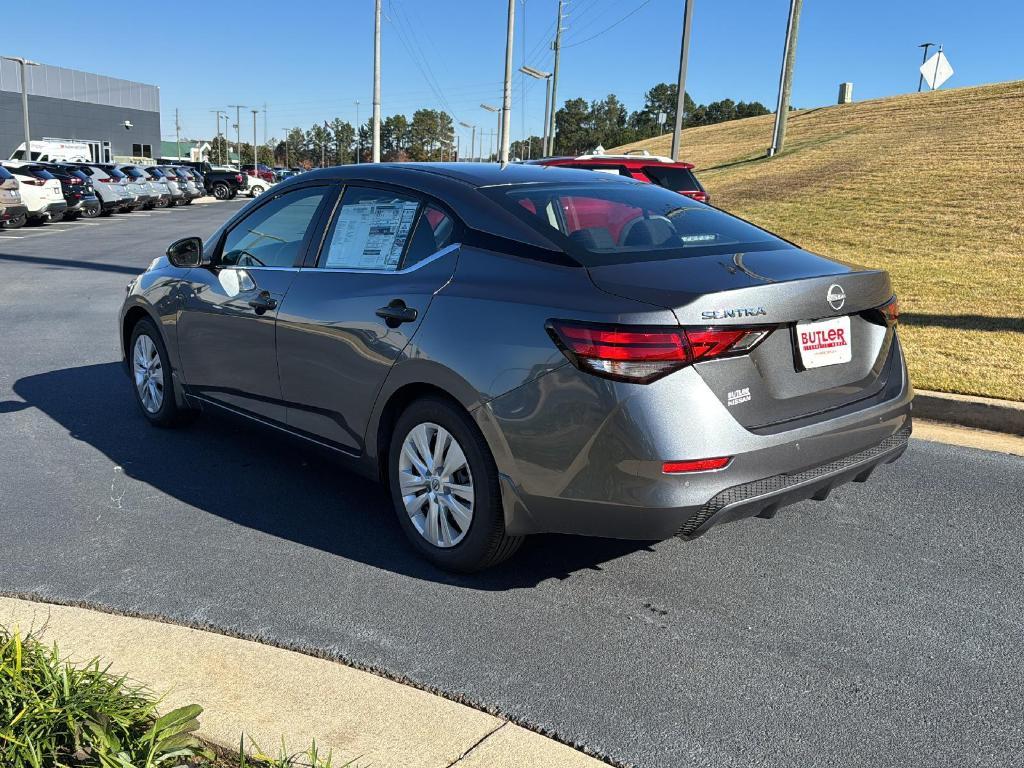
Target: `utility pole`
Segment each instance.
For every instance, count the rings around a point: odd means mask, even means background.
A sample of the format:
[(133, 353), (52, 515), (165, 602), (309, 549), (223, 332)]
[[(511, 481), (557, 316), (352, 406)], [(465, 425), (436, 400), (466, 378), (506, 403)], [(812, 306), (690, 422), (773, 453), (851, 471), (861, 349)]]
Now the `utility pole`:
[(253, 121), (253, 162), (255, 175), (258, 176), (258, 156), (257, 133), (257, 115), (260, 110), (253, 108), (251, 110)]
[(283, 130), (285, 138), (284, 140), (286, 156), (286, 162), (285, 164), (286, 168), (290, 169), (289, 140), (290, 134), (289, 129), (286, 128), (281, 130)]
[(503, 105), (501, 117), (500, 132), (501, 143), (500, 150), (500, 161), (503, 165), (508, 163), (510, 142), (510, 126), (511, 92), (514, 34), (515, 0), (508, 0), (506, 50), (505, 63)]
[(376, 0), (375, 7), (374, 52), (373, 114), (372, 121), (372, 163), (380, 163), (381, 93), (381, 78), (380, 74), (381, 58), (380, 46), (381, 40), (381, 0)]
[(30, 66), (40, 66), (37, 62), (30, 61), (22, 57), (3, 56), (2, 58), (8, 60), (18, 63), (20, 66), (20, 71), (22, 98), (23, 125), (25, 149), (22, 159), (30, 162), (32, 159), (27, 91), (27, 81), (26, 68)]
[(177, 158), (180, 162), (181, 158), (180, 135), (180, 130), (179, 111), (176, 107), (175, 112), (176, 145)]
[(359, 107), (360, 103), (357, 99), (355, 102), (356, 116), (356, 164), (361, 163), (361, 136), (359, 114)]
[(559, 72), (561, 41), (563, 29), (563, 17), (564, 0), (559, 0), (555, 40), (553, 44), (554, 56), (553, 78), (551, 88), (551, 112), (548, 130), (549, 142), (549, 153), (553, 153), (555, 136), (555, 113), (557, 109), (557, 91)]
[[(928, 49), (936, 45), (935, 43), (927, 42), (917, 46), (923, 48), (922, 66), (927, 61), (928, 55)], [(917, 91), (921, 93), (924, 80), (923, 81), (924, 76), (922, 72), (919, 76), (919, 82)]]
[(780, 77), (779, 96), (775, 118), (772, 144), (768, 152), (769, 157), (773, 156), (783, 150), (789, 107), (793, 72), (795, 60), (799, 21), (802, 0), (791, 0), (782, 67)]
[(679, 161), (679, 156), (685, 105), (685, 84), (687, 68), (688, 52), (691, 35), (691, 25), (694, 0), (684, 0), (684, 19), (680, 53), (680, 59), (677, 100), (674, 131), (671, 148), (671, 156), (674, 161)]
[(227, 105), (231, 108), (236, 108), (236, 121), (234, 125), (236, 129), (236, 151), (238, 158), (238, 166), (241, 167), (241, 152), (240, 148), (241, 144), (240, 137), (240, 110), (246, 106), (244, 105)]
[[(210, 110), (208, 111), (216, 113), (216, 128), (214, 140), (214, 145), (219, 147), (219, 144), (215, 140), (220, 137), (221, 131), (221, 114), (225, 111), (219, 109), (217, 110)], [(221, 152), (218, 152), (219, 162), (224, 163), (225, 161), (221, 156), (220, 158)]]

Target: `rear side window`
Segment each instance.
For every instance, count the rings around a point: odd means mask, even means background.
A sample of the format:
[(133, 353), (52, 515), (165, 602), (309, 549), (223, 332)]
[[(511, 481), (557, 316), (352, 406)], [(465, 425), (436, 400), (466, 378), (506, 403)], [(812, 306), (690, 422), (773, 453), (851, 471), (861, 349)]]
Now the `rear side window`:
[(427, 205), (421, 214), (417, 222), (402, 265), (403, 269), (415, 265), (451, 244), (454, 234), (454, 222), (448, 215), (435, 206)]
[(4, 168), (0, 166), (0, 179), (7, 180), (13, 178), (13, 175)]
[(538, 184), (484, 189), (487, 194), (511, 210), (586, 266), (673, 259), (695, 256), (729, 254), (745, 250), (764, 250), (790, 247), (786, 242), (746, 222), (654, 184), (614, 182), (602, 184), (547, 185)]
[(418, 199), (389, 191), (349, 186), (345, 191), (338, 211), (332, 224), (321, 260), (321, 266), (335, 269), (380, 270), (392, 271), (399, 268), (420, 204)]
[(674, 191), (698, 191), (702, 189), (691, 170), (683, 168), (649, 166), (644, 168), (644, 173), (653, 183)]
[(282, 194), (249, 214), (234, 226), (226, 235), (220, 259), (220, 264), (246, 267), (292, 267), (296, 263), (317, 211), (329, 188), (325, 187), (310, 187)]

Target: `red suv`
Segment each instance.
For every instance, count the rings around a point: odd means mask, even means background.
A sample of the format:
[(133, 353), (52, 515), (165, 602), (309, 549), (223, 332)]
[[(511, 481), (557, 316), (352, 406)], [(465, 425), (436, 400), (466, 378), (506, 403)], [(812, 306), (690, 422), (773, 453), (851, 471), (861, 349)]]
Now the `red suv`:
[(261, 162), (257, 168), (252, 165), (243, 165), (241, 168), (242, 171), (250, 176), (256, 176), (269, 183), (274, 183), (274, 175), (273, 170)]
[(656, 184), (702, 202), (709, 203), (711, 199), (692, 171), (694, 167), (691, 163), (673, 161), (669, 158), (645, 154), (612, 155), (608, 154), (591, 154), (574, 157), (552, 157), (529, 161), (528, 163), (586, 169), (613, 173)]

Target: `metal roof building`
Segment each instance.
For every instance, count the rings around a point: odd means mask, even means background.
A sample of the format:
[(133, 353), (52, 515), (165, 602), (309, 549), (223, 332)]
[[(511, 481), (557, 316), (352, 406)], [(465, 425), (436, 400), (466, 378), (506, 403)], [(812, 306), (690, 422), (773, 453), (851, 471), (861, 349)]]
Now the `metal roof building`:
[[(108, 162), (120, 157), (153, 157), (160, 152), (160, 94), (157, 86), (54, 66), (41, 65), (26, 67), (30, 124), (33, 141), (47, 138), (70, 139), (89, 143), (96, 161)], [(0, 59), (0, 157), (7, 158), (23, 142), (20, 67), (16, 62)]]

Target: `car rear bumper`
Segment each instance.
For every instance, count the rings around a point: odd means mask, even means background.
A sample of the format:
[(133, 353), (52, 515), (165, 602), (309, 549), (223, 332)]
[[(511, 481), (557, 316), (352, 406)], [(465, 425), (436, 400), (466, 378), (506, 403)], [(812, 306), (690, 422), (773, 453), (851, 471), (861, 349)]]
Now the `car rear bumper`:
[(7, 221), (18, 218), (28, 213), (28, 208), (24, 205), (14, 204), (16, 205), (7, 205), (3, 207), (0, 207), (0, 222)]
[(65, 201), (60, 201), (58, 202), (53, 202), (48, 204), (36, 214), (32, 214), (37, 218), (47, 216), (51, 218), (55, 218), (63, 215), (69, 207)]
[[(889, 379), (884, 400), (856, 409), (839, 409), (836, 416), (771, 434), (756, 434), (742, 427), (691, 368), (648, 385), (622, 384), (598, 379), (566, 365), (477, 408), (473, 413), (493, 452), (502, 483), (507, 529), (511, 535), (556, 532), (642, 540), (698, 536), (718, 524), (756, 515), (771, 517), (781, 507), (809, 498), (822, 498), (840, 484), (865, 480), (877, 466), (896, 460), (905, 449), (911, 428), (912, 391), (900, 356), (898, 369)], [(729, 456), (731, 461), (723, 470), (677, 474), (663, 473), (663, 462)]]

